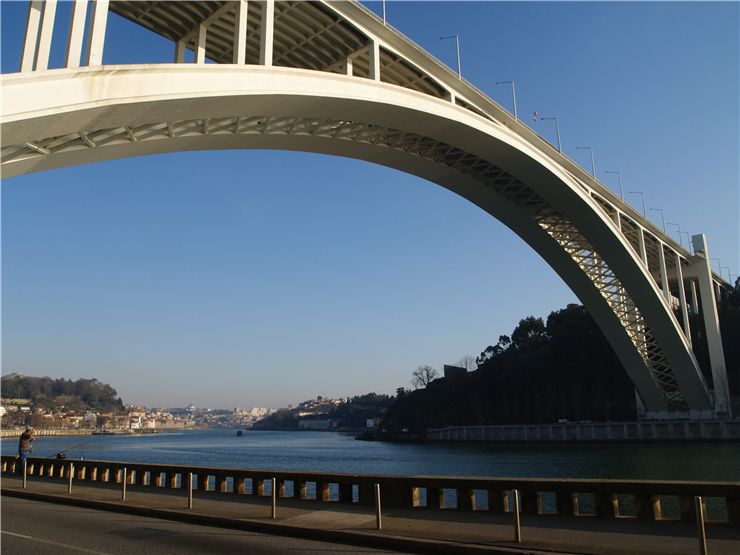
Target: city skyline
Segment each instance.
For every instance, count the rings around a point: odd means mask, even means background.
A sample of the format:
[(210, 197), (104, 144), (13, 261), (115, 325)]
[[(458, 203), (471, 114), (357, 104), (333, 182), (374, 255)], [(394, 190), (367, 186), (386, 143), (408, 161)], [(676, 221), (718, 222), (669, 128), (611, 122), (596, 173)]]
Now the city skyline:
[[(459, 197), (420, 179), (362, 162), (300, 153), (247, 151), (182, 153), (103, 163), (14, 178), (3, 183), (3, 372), (68, 378), (95, 377), (117, 389), (126, 402), (155, 406), (227, 406), (283, 406), (318, 396), (343, 397), (369, 392), (390, 393), (407, 384), (417, 365), (453, 363), (466, 354), (475, 356), (528, 315), (542, 316), (577, 300), (550, 268), (508, 229)], [(628, 200), (640, 211), (640, 199), (628, 191), (644, 192), (648, 208), (660, 209), (686, 232), (708, 234), (711, 256), (738, 273), (738, 55), (737, 4), (453, 4), (389, 3), (387, 21), (456, 70), (455, 45), (438, 37), (460, 34), (462, 76), (509, 109), (512, 90), (496, 81), (516, 80), (519, 117), (554, 144), (556, 128), (547, 120), (534, 123), (532, 116), (559, 117), (564, 153), (590, 171), (592, 158), (581, 147), (592, 146), (599, 180), (618, 192), (617, 179), (604, 171), (621, 171)], [(127, 63), (134, 56), (171, 58), (171, 44), (111, 15), (110, 32), (141, 34), (138, 53), (107, 49), (104, 63)], [(26, 8), (3, 3), (3, 72), (16, 71), (22, 30), (9, 27)]]

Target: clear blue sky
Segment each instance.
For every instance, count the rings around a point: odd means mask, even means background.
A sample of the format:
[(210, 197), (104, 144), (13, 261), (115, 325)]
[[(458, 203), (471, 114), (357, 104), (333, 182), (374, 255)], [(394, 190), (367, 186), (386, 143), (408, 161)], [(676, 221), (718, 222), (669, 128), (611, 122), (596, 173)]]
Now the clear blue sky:
[[(452, 193), (414, 177), (359, 161), (296, 153), (243, 151), (190, 153), (138, 158), (17, 177), (2, 182), (2, 371), (70, 378), (95, 377), (114, 386), (126, 401), (153, 406), (282, 406), (320, 395), (335, 397), (406, 387), (413, 369), (422, 364), (440, 366), (480, 352), (527, 315), (543, 316), (577, 299), (548, 266), (508, 229)], [(443, 61), (455, 66), (454, 41), (438, 41), (441, 35), (460, 34), (463, 76), (508, 108), (511, 92), (494, 81), (516, 79), (520, 118), (531, 118), (532, 111), (559, 117), (565, 153), (587, 168), (591, 162), (576, 146), (592, 145), (599, 177), (611, 187), (617, 182), (603, 170), (621, 170), (626, 190), (645, 191), (648, 206), (664, 209), (667, 220), (692, 233), (707, 233), (713, 255), (739, 274), (738, 62), (740, 21), (738, 3), (596, 3), (388, 2), (388, 21)], [(172, 45), (111, 14), (104, 63), (171, 61)], [(27, 4), (2, 2), (2, 72), (17, 71)], [(56, 27), (61, 52), (68, 20), (68, 6), (61, 5)], [(534, 128), (554, 142), (554, 127), (545, 121)], [(627, 196), (639, 209), (639, 196)], [(379, 13), (380, 2), (367, 4)]]

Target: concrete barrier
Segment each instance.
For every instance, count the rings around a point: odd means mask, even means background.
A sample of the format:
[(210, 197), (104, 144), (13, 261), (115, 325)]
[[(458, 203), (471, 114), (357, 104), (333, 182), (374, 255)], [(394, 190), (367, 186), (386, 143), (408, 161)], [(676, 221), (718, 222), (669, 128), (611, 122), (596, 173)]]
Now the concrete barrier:
[(571, 422), (552, 424), (470, 426), (456, 426), (427, 430), (426, 439), (430, 441), (483, 442), (590, 442), (651, 441), (740, 441), (740, 418), (727, 420), (611, 422)]
[[(208, 495), (255, 496), (272, 497), (274, 490), (277, 504), (282, 497), (313, 503), (376, 505), (376, 483), (381, 488), (384, 507), (412, 508), (421, 511), (453, 510), (462, 512), (485, 511), (502, 514), (514, 511), (512, 490), (519, 491), (522, 513), (526, 515), (553, 515), (576, 518), (585, 516), (610, 519), (693, 522), (696, 518), (693, 497), (700, 496), (707, 499), (707, 518), (713, 521), (740, 524), (740, 482), (611, 480), (414, 476), (290, 472), (90, 460), (80, 461), (28, 458), (28, 479), (65, 480), (72, 471), (74, 480), (122, 488), (125, 474), (126, 483), (156, 490), (181, 490), (187, 495), (189, 476), (193, 474), (193, 487)], [(18, 472), (19, 459), (12, 456), (1, 456), (2, 474)]]

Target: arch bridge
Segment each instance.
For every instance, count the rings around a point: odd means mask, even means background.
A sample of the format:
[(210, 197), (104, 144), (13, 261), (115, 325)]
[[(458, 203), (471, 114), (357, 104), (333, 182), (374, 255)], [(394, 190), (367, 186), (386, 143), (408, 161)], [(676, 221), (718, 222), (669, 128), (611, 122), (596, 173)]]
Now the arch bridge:
[[(729, 394), (716, 304), (728, 285), (710, 269), (706, 237), (693, 236), (693, 255), (507, 111), (357, 2), (303, 1), (73, 1), (63, 67), (48, 68), (57, 2), (32, 0), (29, 7), (19, 72), (2, 75), (2, 171), (5, 178), (54, 168), (146, 154), (207, 149), (283, 149), (325, 153), (365, 160), (417, 175), (457, 193), (504, 223), (540, 254), (578, 296), (604, 332), (634, 384), (647, 416), (656, 418), (730, 416)], [(110, 11), (173, 42), (172, 64), (102, 65)], [(691, 313), (702, 317), (712, 371), (705, 380), (692, 349)]]

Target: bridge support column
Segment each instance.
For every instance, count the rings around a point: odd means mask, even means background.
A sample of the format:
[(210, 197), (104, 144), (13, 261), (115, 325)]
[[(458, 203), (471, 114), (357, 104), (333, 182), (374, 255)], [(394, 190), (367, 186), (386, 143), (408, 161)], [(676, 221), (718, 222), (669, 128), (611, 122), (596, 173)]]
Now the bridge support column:
[(660, 269), (661, 285), (663, 295), (666, 301), (670, 307), (671, 300), (671, 296), (670, 289), (668, 281), (667, 269), (664, 249), (664, 245), (659, 242), (658, 245), (658, 249)]
[(93, 66), (102, 65), (105, 35), (109, 3), (109, 0), (95, 0), (93, 4), (88, 35), (87, 50), (85, 64), (87, 66)]
[(369, 78), (376, 81), (380, 81), (380, 57), (379, 44), (376, 40), (372, 40), (369, 46)]
[(273, 62), (273, 48), (274, 26), (274, 0), (265, 0), (262, 4), (261, 31), (260, 40), (260, 54), (259, 61), (260, 65), (268, 66), (272, 66)]
[(692, 243), (696, 255), (689, 269), (695, 273), (699, 286), (703, 318), (712, 374), (715, 415), (719, 417), (731, 417), (731, 410), (725, 360), (722, 343), (718, 313), (706, 237), (702, 234), (692, 236)]
[(645, 267), (649, 269), (649, 265), (648, 263), (646, 246), (645, 241), (644, 231), (642, 227), (638, 227), (639, 253)]
[(678, 253), (674, 253), (676, 269), (676, 277), (678, 285), (679, 300), (682, 317), (684, 334), (690, 346), (692, 342), (691, 338), (690, 321), (689, 323), (688, 311), (685, 288), (683, 278), (683, 272), (681, 266), (681, 258)]
[(84, 27), (87, 11), (87, 0), (75, 0), (72, 5), (72, 13), (71, 14), (67, 48), (65, 60), (65, 68), (74, 68), (79, 67), (80, 63), (84, 33)]
[(38, 47), (36, 52), (35, 71), (43, 71), (47, 70), (52, 38), (55, 17), (57, 4), (56, 0), (45, 0), (43, 10), (40, 33), (38, 41)]
[(21, 72), (28, 72), (33, 71), (33, 67), (36, 54), (36, 48), (37, 44), (39, 27), (43, 5), (42, 0), (32, 0), (29, 4), (29, 9), (25, 34), (24, 43), (20, 69)]
[(241, 65), (245, 64), (246, 43), (247, 26), (248, 0), (239, 0), (236, 10), (236, 22), (234, 32), (233, 59), (233, 63)]
[(185, 56), (186, 44), (184, 40), (180, 40), (175, 43), (175, 47), (174, 62), (177, 63), (185, 63)]
[(698, 298), (695, 280), (692, 279), (690, 284), (691, 288), (692, 302), (692, 314), (699, 314), (699, 309)]
[(207, 34), (207, 26), (201, 23), (198, 27), (196, 38), (195, 53), (194, 62), (197, 64), (205, 64), (205, 57)]

